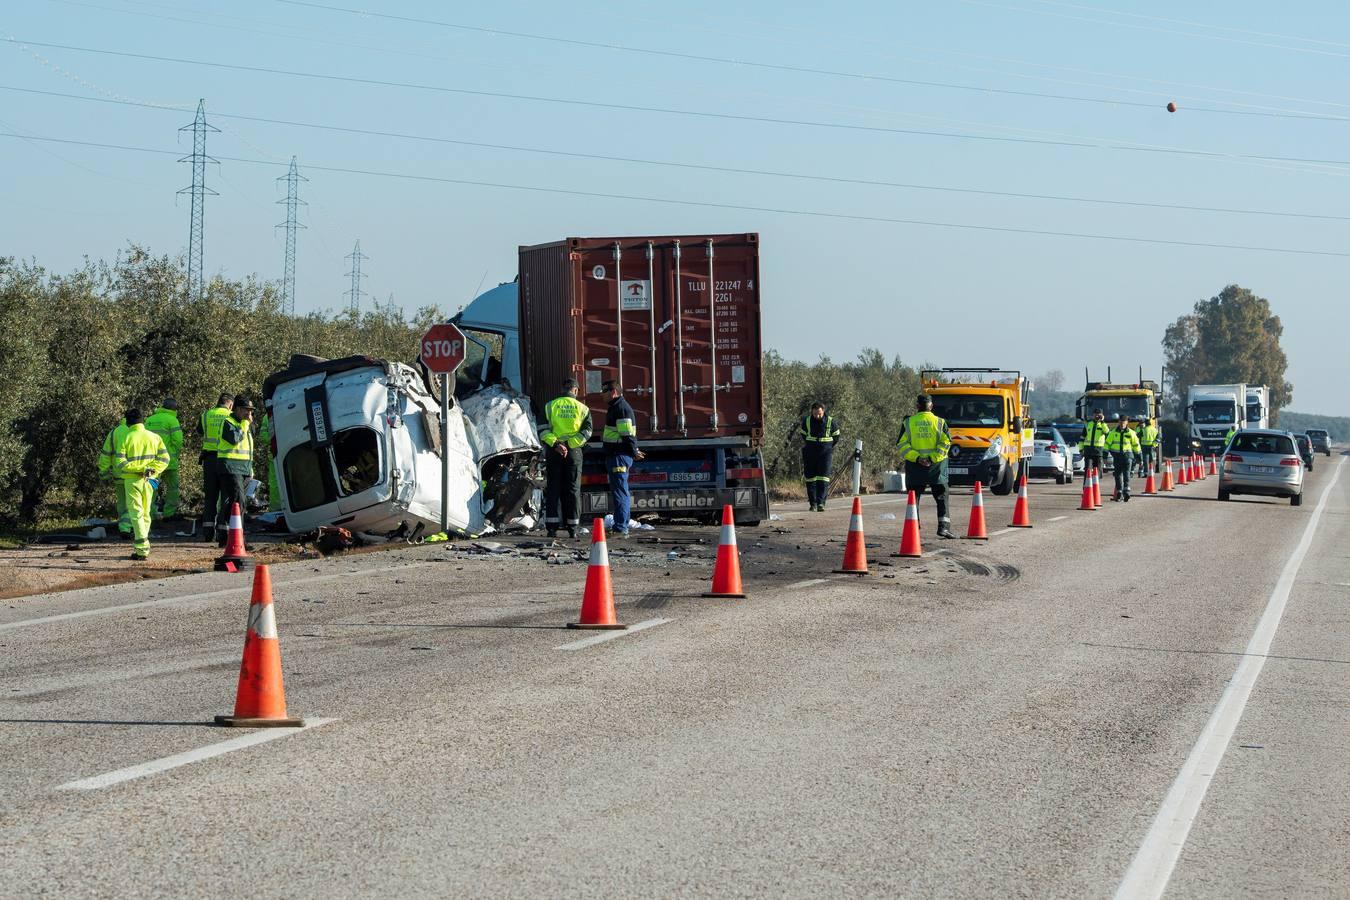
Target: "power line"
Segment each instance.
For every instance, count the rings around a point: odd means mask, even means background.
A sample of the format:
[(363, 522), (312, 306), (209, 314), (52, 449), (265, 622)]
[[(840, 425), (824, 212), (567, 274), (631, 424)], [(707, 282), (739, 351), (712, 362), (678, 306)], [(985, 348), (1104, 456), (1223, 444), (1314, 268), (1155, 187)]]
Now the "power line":
[(1131, 12), (1056, 0), (1031, 0), (1042, 5), (1055, 6), (1093, 12), (1101, 14), (1161, 22), (1199, 28), (1207, 28), (1220, 31), (1227, 31), (1254, 36), (1301, 42), (1350, 49), (1350, 43), (1338, 42), (1278, 33), (1267, 32), (1236, 27)]
[[(683, 169), (874, 187), (956, 193), (1009, 198), (1211, 213), (1281, 217), (1329, 221), (1350, 221), (1350, 216), (1340, 215), (1163, 203), (1077, 196), (1015, 192), (854, 178), (806, 173), (744, 168), (610, 155), (448, 138), (434, 136), (216, 112), (213, 117), (267, 124), (476, 148)], [(143, 104), (1, 86), (0, 90), (13, 90), (94, 102), (139, 106)]]
[[(481, 91), (407, 82), (395, 82), (344, 76), (330, 75), (123, 53), (119, 51), (89, 50), (89, 52), (246, 71), (389, 87), (616, 110), (803, 127), (1016, 144), (1145, 153), (1257, 163), (1287, 163), (1316, 166), (1350, 166), (1350, 160), (1324, 159), (1233, 153), (1172, 147), (1119, 143), (1094, 139), (1070, 140), (975, 134), (927, 129), (906, 129), (892, 127), (767, 117), (684, 109), (615, 104), (593, 101)], [(0, 89), (51, 96), (71, 97), (89, 102), (106, 102), (157, 108), (149, 105), (0, 85)], [(229, 117), (244, 120), (256, 117), (233, 115)]]
[[(861, 222), (1091, 240), (1153, 245), (1344, 258), (1350, 258), (1350, 252), (1218, 243), (1116, 235), (924, 220), (690, 200), (685, 198), (656, 197), (515, 184), (347, 167), (307, 164), (307, 170), (394, 179), (590, 198), (615, 200)], [(0, 136), (44, 141), (95, 148), (170, 155), (175, 152), (149, 148), (0, 132)], [(268, 160), (233, 157), (220, 157), (226, 161), (271, 166), (279, 164)]]
[(190, 218), (187, 257), (188, 266), (187, 279), (187, 292), (190, 297), (203, 297), (205, 292), (203, 259), (204, 255), (204, 205), (206, 196), (217, 196), (216, 192), (205, 186), (206, 164), (219, 161), (206, 154), (207, 133), (220, 131), (206, 123), (203, 98), (198, 104), (194, 122), (182, 127), (178, 131), (191, 131), (193, 138), (193, 150), (190, 156), (181, 158), (178, 162), (189, 162), (192, 173), (192, 185), (177, 192), (190, 195)]
[[(750, 60), (562, 37), (537, 33), (500, 29), (432, 19), (341, 7), (300, 0), (275, 0), (283, 4), (421, 25), (429, 25), (462, 31), (565, 45), (667, 58), (828, 77), (1038, 99), (1132, 107), (1159, 110), (1168, 98), (1162, 98), (1156, 102), (1129, 101), (1109, 98), (1059, 94), (906, 78), (876, 74)], [(1197, 107), (1187, 107), (1189, 111), (1202, 113), (1340, 121), (1350, 121), (1350, 117), (1303, 113)]]
[(275, 227), (285, 228), (285, 245), (282, 306), (286, 316), (293, 316), (295, 309), (295, 271), (297, 230), (306, 227), (298, 223), (297, 214), (299, 206), (308, 205), (303, 201), (298, 199), (298, 182), (309, 181), (298, 173), (296, 157), (292, 156), (287, 174), (276, 179), (286, 183), (287, 194), (286, 199), (275, 201), (286, 206), (286, 222)]

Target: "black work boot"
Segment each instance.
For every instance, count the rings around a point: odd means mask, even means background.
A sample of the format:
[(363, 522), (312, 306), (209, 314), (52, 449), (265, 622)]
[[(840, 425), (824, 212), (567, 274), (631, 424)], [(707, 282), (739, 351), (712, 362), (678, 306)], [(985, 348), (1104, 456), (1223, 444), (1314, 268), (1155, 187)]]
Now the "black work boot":
[(945, 539), (955, 539), (955, 536), (951, 529), (949, 522), (941, 521), (939, 524), (937, 532), (938, 537)]

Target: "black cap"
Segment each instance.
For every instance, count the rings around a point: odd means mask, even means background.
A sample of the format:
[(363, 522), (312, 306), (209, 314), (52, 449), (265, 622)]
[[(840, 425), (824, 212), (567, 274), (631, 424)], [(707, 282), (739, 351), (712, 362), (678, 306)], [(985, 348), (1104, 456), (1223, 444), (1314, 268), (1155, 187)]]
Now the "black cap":
[(233, 409), (237, 411), (242, 410), (253, 410), (254, 406), (248, 398), (242, 395), (236, 395), (233, 404)]

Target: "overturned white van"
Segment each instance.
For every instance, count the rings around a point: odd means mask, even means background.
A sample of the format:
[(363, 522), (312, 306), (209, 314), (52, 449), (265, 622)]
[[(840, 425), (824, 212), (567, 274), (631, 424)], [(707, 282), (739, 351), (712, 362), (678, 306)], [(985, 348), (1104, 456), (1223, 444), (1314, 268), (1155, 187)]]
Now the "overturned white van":
[(401, 363), (364, 356), (330, 360), (302, 356), (293, 358), (288, 368), (269, 377), (264, 385), (264, 404), (273, 418), (271, 451), (276, 460), (280, 504), (290, 532), (306, 532), (322, 525), (340, 526), (368, 537), (411, 540), (440, 531), (442, 455), (448, 456), (450, 469), (448, 521), (453, 532), (476, 534), (518, 523), (528, 527), (537, 516), (540, 447), (527, 398), (503, 386), (490, 387), (462, 401), (451, 400), (447, 443), (442, 446), (439, 401), (423, 372)]

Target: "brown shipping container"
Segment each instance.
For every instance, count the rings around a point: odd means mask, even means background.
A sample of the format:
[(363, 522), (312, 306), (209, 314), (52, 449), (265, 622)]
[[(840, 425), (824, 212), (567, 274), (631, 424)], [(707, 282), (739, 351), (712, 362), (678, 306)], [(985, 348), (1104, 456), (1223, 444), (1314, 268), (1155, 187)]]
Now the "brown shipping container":
[(762, 350), (758, 234), (598, 238), (569, 238), (555, 243), (519, 247), (520, 331), (524, 389), (532, 398), (538, 413), (559, 392), (561, 382), (569, 376), (579, 381), (582, 398), (591, 408), (598, 441), (607, 406), (602, 390), (603, 382), (618, 377), (638, 417), (639, 439), (740, 438), (734, 443), (761, 444), (763, 421)]

